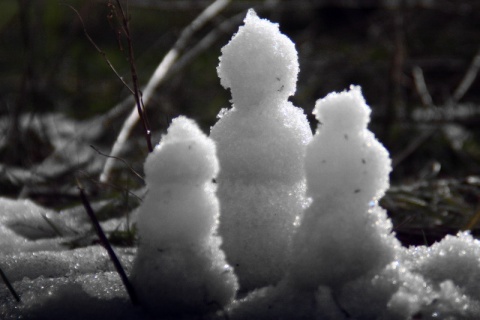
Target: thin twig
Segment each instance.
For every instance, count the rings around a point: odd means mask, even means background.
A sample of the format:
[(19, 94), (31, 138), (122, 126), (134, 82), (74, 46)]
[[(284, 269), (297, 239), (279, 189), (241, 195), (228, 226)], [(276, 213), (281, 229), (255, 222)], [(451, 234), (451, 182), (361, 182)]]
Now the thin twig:
[(133, 85), (133, 89), (128, 85), (109, 60), (104, 51), (100, 49), (90, 36), (87, 31), (82, 18), (78, 11), (72, 6), (68, 4), (64, 4), (72, 9), (76, 13), (82, 25), (85, 36), (89, 41), (102, 56), (111, 69), (124, 85), (131, 93), (134, 97), (136, 104), (137, 111), (144, 127), (144, 133), (149, 152), (153, 152), (153, 147), (151, 141), (151, 133), (149, 129), (148, 121), (146, 119), (141, 97), (140, 91), (138, 88), (138, 78), (135, 65), (134, 55), (132, 41), (128, 24), (128, 20), (119, 0), (117, 0), (118, 6), (122, 15), (121, 20), (123, 24), (122, 29), (127, 39), (129, 55), (129, 61)]
[(145, 180), (143, 176), (136, 171), (127, 161), (119, 157), (115, 157), (105, 154), (100, 151), (95, 147), (92, 145), (89, 146), (99, 154), (103, 156), (108, 158), (112, 158), (116, 160), (118, 160), (124, 163), (139, 179), (143, 181)]
[[(135, 193), (131, 191), (123, 185), (118, 185), (111, 182), (104, 183), (97, 181), (99, 180), (88, 172), (83, 170), (77, 170), (77, 173), (82, 175), (82, 178), (88, 179), (89, 181), (98, 186), (103, 187), (107, 186), (108, 187), (115, 190), (123, 192), (126, 192), (131, 196), (135, 198), (140, 202), (142, 202), (144, 197), (136, 195)], [(74, 197), (78, 198), (77, 196)]]
[(11, 283), (1, 268), (0, 269), (0, 276), (6, 285), (12, 295), (19, 304), (21, 302), (21, 298), (20, 297), (17, 293), (13, 287)]
[(64, 5), (68, 7), (72, 10), (74, 11), (81, 23), (83, 30), (85, 36), (97, 51), (103, 58), (108, 65), (115, 74), (117, 77), (123, 84), (132, 94), (134, 94), (134, 90), (125, 82), (123, 78), (118, 72), (110, 61), (106, 55), (106, 53), (98, 47), (98, 46), (90, 36), (84, 24), (84, 22), (79, 12), (71, 5), (65, 3), (61, 3)]
[(412, 70), (415, 85), (417, 92), (419, 95), (423, 104), (428, 107), (432, 107), (433, 105), (433, 101), (426, 84), (424, 76), (423, 71), (419, 66), (415, 66)]
[[(142, 99), (146, 107), (154, 91), (165, 79), (169, 71), (179, 56), (181, 51), (184, 50), (188, 42), (195, 32), (198, 30), (227, 6), (232, 0), (217, 0), (209, 6), (193, 21), (183, 30), (180, 36), (170, 51), (166, 54), (161, 62), (157, 67), (143, 91)], [(131, 131), (139, 119), (138, 114), (134, 109), (125, 121), (119, 134), (114, 144), (110, 153), (111, 157), (118, 157)], [(104, 182), (108, 181), (111, 172), (113, 168), (114, 158), (107, 158), (100, 177), (100, 181)]]
[(96, 231), (101, 243), (107, 251), (111, 260), (125, 287), (128, 294), (133, 305), (139, 305), (139, 302), (133, 286), (129, 280), (124, 269), (109, 242), (92, 208), (84, 190), (84, 189), (77, 179), (77, 186), (79, 190), (81, 200), (88, 215)]
[(452, 97), (452, 105), (458, 102), (470, 88), (474, 81), (480, 69), (480, 49), (479, 49), (473, 59), (466, 73), (461, 82), (455, 91)]
[(138, 85), (138, 77), (135, 64), (135, 60), (132, 39), (129, 26), (129, 21), (127, 15), (124, 10), (121, 4), (120, 0), (116, 0), (117, 4), (121, 14), (121, 20), (123, 25), (122, 29), (126, 37), (128, 46), (128, 50), (129, 56), (128, 55), (133, 86), (134, 96), (135, 99), (137, 112), (143, 126), (145, 138), (149, 152), (153, 152), (153, 148), (151, 140), (151, 133), (147, 119), (145, 113), (142, 99)]

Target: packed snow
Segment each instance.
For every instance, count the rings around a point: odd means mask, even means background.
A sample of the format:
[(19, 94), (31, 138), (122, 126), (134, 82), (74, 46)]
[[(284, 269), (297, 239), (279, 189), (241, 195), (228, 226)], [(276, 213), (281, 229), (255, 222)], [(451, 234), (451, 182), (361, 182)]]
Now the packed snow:
[(225, 252), (227, 260), (233, 267), (238, 278), (241, 292), (246, 292), (268, 285), (276, 284), (283, 276), (289, 261), (291, 238), (295, 229), (294, 223), (306, 206), (305, 189), (305, 176), (303, 162), (306, 146), (311, 138), (311, 130), (305, 114), (286, 99), (295, 92), (298, 69), (298, 58), (294, 45), (289, 38), (280, 33), (278, 25), (257, 17), (254, 11), (250, 9), (245, 20), (245, 24), (222, 50), (218, 72), (222, 85), (231, 90), (233, 106), (229, 111), (222, 111), (222, 116), (211, 130), (211, 137), (216, 142), (221, 171), (218, 176), (218, 195), (222, 210), (219, 230), (223, 240), (222, 248)]
[(199, 315), (222, 308), (232, 302), (237, 288), (237, 280), (219, 247), (221, 240), (216, 234), (219, 211), (219, 204), (215, 194), (215, 186), (212, 181), (216, 176), (219, 169), (214, 142), (204, 134), (193, 121), (184, 117), (178, 117), (172, 121), (167, 133), (146, 160), (145, 165), (146, 180), (149, 191), (140, 208), (137, 225), (139, 238), (139, 245), (132, 273), (132, 281), (143, 305), (155, 314), (168, 316)]
[[(6, 286), (0, 285), (0, 319), (333, 319), (478, 319), (480, 315), (480, 242), (467, 233), (449, 236), (430, 247), (402, 247), (392, 232), (392, 224), (378, 202), (389, 186), (390, 159), (387, 151), (367, 128), (371, 112), (357, 85), (318, 100), (313, 112), (319, 124), (313, 137), (305, 113), (287, 100), (294, 94), (299, 66), (294, 44), (280, 32), (278, 25), (260, 18), (250, 9), (244, 24), (222, 50), (218, 72), (221, 84), (232, 92), (232, 107), (222, 109), (209, 137), (202, 132), (194, 121), (182, 116), (173, 120), (167, 132), (145, 162), (145, 175), (148, 191), (138, 211), (132, 214), (138, 228), (139, 248), (114, 248), (139, 297), (139, 305), (132, 304), (104, 248), (87, 239), (80, 241), (77, 236), (90, 227), (85, 213), (77, 208), (54, 213), (27, 200), (0, 199), (0, 268), (22, 301), (17, 301)], [(103, 228), (111, 231), (123, 223), (122, 218), (102, 222)], [(72, 242), (82, 246), (71, 250)]]

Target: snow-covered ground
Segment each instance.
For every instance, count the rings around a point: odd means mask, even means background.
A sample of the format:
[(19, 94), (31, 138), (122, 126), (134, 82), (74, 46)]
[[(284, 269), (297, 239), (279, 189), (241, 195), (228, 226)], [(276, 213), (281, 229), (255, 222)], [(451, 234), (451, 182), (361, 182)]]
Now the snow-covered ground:
[[(0, 267), (22, 301), (18, 302), (6, 286), (0, 286), (0, 319), (351, 319), (480, 319), (480, 242), (466, 233), (450, 236), (431, 247), (402, 247), (392, 232), (391, 222), (378, 202), (389, 186), (390, 159), (387, 151), (367, 128), (371, 112), (358, 87), (354, 86), (343, 92), (331, 94), (317, 101), (314, 112), (319, 124), (313, 136), (303, 111), (287, 101), (294, 94), (299, 68), (294, 44), (279, 31), (279, 26), (259, 17), (250, 9), (244, 24), (223, 49), (218, 70), (222, 85), (232, 92), (232, 108), (222, 111), (208, 138), (193, 121), (184, 117), (176, 118), (144, 165), (148, 192), (134, 218), (138, 224), (139, 248), (115, 248), (116, 252), (131, 279), (139, 299), (139, 305), (133, 305), (104, 248), (98, 245), (88, 245), (75, 249), (68, 247), (80, 231), (90, 228), (85, 212), (78, 211), (51, 212), (27, 200), (0, 199)], [(122, 218), (103, 222), (104, 230), (113, 230), (123, 223)]]

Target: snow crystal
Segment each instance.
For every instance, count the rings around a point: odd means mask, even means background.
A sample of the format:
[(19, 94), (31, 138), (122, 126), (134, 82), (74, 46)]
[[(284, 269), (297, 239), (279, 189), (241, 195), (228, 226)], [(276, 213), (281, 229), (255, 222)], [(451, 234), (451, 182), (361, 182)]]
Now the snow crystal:
[(478, 289), (478, 283), (480, 283), (480, 241), (475, 239), (468, 233), (460, 233), (456, 236), (447, 235), (444, 239), (428, 248), (419, 249), (415, 247), (409, 248), (410, 255), (412, 266), (412, 270), (421, 274), (428, 280), (437, 285), (449, 279), (455, 285), (461, 288), (469, 296), (480, 302), (480, 292)]
[[(4, 255), (4, 259), (1, 264), (2, 270), (7, 274), (10, 281), (18, 281), (26, 277), (32, 279), (42, 276), (51, 278), (105, 271), (114, 271), (113, 265), (105, 249), (99, 246), (90, 246), (92, 247), (73, 249), (75, 250), (52, 251), (24, 252)], [(132, 250), (117, 248), (116, 251), (124, 266), (127, 270), (131, 269), (133, 258)]]
[(432, 290), (420, 275), (413, 273), (402, 264), (401, 261), (395, 260), (385, 266), (385, 268), (379, 272), (370, 272), (359, 278), (345, 284), (340, 291), (339, 295), (339, 302), (345, 311), (354, 318), (363, 319), (370, 319), (374, 318), (387, 319), (409, 319), (419, 311), (422, 307), (431, 303), (435, 296)]
[(154, 313), (166, 315), (200, 314), (215, 310), (229, 303), (233, 298), (236, 291), (236, 279), (231, 270), (225, 267), (226, 263), (223, 253), (219, 248), (221, 240), (215, 235), (219, 210), (219, 205), (215, 193), (215, 186), (211, 181), (218, 172), (218, 164), (214, 142), (203, 134), (195, 122), (184, 117), (178, 117), (172, 121), (167, 133), (146, 160), (145, 165), (146, 180), (149, 190), (139, 210), (138, 227), (140, 242), (132, 273), (132, 279), (143, 305)]
[(25, 319), (43, 319), (56, 320), (71, 319), (75, 320), (88, 319), (146, 319), (141, 309), (132, 308), (118, 274), (114, 272), (106, 272), (93, 275), (89, 274), (76, 276), (53, 278), (39, 277), (32, 280), (27, 278), (20, 282), (15, 282), (14, 285), (23, 302), (19, 304), (8, 298), (2, 299), (6, 292), (0, 291), (0, 300), (5, 302), (0, 308), (0, 314), (4, 320)]
[(307, 319), (313, 315), (315, 311), (315, 306), (314, 301), (303, 292), (296, 291), (286, 286), (286, 283), (282, 283), (277, 286), (271, 286), (256, 290), (250, 293), (246, 298), (239, 300), (230, 307), (230, 315), (233, 320), (264, 319)]

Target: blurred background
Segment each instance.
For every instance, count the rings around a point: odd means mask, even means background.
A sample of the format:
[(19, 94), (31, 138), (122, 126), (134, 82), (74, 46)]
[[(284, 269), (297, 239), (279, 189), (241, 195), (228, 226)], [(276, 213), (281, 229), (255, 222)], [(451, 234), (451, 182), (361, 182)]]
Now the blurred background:
[(75, 181), (80, 181), (87, 189), (93, 201), (104, 202), (100, 208), (109, 216), (131, 211), (140, 201), (138, 195), (145, 182), (134, 173), (142, 174), (143, 162), (148, 152), (141, 124), (136, 125), (114, 164), (108, 183), (99, 182), (99, 175), (124, 122), (134, 105), (133, 97), (120, 78), (133, 88), (128, 43), (121, 14), (121, 9), (127, 16), (139, 88), (144, 88), (159, 64), (173, 47), (178, 56), (154, 91), (146, 106), (147, 117), (156, 144), (172, 119), (181, 114), (195, 119), (207, 134), (220, 109), (229, 107), (230, 93), (221, 87), (216, 72), (221, 47), (226, 44), (241, 24), (248, 8), (255, 8), (260, 16), (280, 24), (280, 30), (291, 38), (299, 51), (300, 69), (296, 95), (290, 99), (297, 106), (305, 109), (314, 130), (317, 125), (310, 113), (316, 101), (332, 91), (341, 91), (353, 84), (360, 85), (368, 104), (372, 107), (371, 129), (390, 152), (393, 162), (392, 187), (381, 202), (394, 220), (394, 229), (405, 244), (432, 243), (446, 234), (468, 229), (477, 236), (477, 221), (480, 217), (480, 79), (476, 76), (480, 66), (480, 2), (473, 0), (396, 0), (226, 1), (200, 26), (191, 23), (214, 1), (190, 0), (121, 0), (119, 5), (115, 0), (2, 0), (0, 4), (0, 188), (0, 196), (31, 199), (42, 205), (60, 210), (80, 203)]

